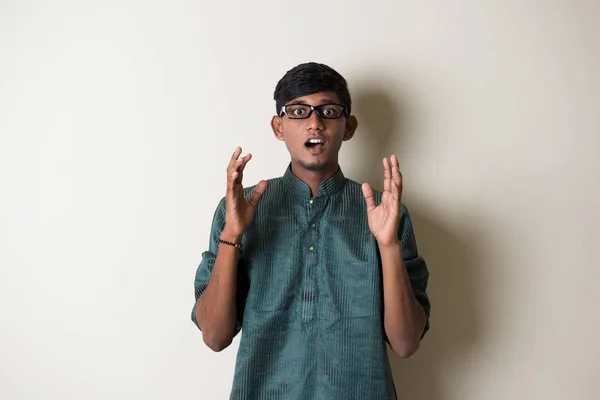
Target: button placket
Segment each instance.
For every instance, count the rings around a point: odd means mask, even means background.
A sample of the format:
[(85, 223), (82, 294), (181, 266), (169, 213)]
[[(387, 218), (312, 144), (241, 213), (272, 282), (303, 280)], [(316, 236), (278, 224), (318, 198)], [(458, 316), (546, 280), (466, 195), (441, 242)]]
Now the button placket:
[(307, 221), (306, 242), (304, 245), (306, 250), (305, 259), (303, 294), (301, 301), (301, 316), (303, 321), (307, 322), (313, 319), (315, 315), (318, 297), (316, 281), (317, 279), (316, 275), (319, 255), (318, 242), (318, 233), (316, 221), (318, 210), (318, 200), (314, 198), (310, 198), (307, 202)]

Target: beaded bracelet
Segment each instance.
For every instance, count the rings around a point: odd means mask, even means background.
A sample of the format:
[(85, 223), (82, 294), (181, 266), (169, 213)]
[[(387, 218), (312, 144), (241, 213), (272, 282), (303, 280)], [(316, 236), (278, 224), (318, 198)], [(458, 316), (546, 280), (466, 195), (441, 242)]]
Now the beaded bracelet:
[(238, 243), (234, 243), (220, 239), (218, 239), (219, 243), (222, 243), (227, 245), (232, 246), (239, 249), (240, 248), (242, 248), (242, 244)]

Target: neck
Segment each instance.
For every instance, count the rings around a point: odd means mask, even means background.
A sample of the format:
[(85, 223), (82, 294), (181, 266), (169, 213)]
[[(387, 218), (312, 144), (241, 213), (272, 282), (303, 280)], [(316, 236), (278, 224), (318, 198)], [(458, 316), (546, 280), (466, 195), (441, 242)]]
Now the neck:
[(339, 166), (337, 162), (319, 169), (309, 169), (295, 162), (292, 162), (292, 171), (294, 175), (306, 183), (310, 188), (312, 197), (318, 196), (318, 188), (320, 183), (332, 177), (337, 173)]

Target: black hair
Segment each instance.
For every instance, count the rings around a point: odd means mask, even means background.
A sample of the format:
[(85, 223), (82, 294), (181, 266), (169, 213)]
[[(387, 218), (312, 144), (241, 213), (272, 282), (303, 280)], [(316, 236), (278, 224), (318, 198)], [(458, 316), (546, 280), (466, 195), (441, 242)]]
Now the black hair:
[(345, 106), (349, 115), (351, 111), (351, 98), (345, 78), (336, 71), (327, 65), (313, 62), (309, 62), (298, 65), (287, 72), (280, 80), (277, 84), (274, 93), (274, 99), (276, 103), (276, 114), (279, 114), (283, 105), (290, 100), (300, 97), (326, 91), (330, 91), (336, 94), (341, 104)]

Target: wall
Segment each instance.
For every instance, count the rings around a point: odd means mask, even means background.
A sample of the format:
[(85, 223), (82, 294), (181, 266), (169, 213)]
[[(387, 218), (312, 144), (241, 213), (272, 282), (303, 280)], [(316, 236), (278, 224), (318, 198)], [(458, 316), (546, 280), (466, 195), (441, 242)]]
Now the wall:
[(248, 184), (283, 173), (289, 158), (283, 144), (274, 138), (268, 126), (275, 107), (271, 96), (277, 80), (291, 67), (306, 60), (328, 63), (348, 78), (360, 126), (357, 136), (342, 148), (341, 164), (348, 177), (382, 187), (381, 156), (398, 154), (405, 181), (404, 200), (413, 214), (418, 243), (431, 271), (432, 328), (419, 352), (412, 359), (392, 361), (398, 387), (407, 399), (596, 399), (600, 395), (599, 366), (598, 262), (600, 171), (600, 54), (598, 50), (600, 3), (593, 1), (393, 1), (215, 2), (188, 1), (20, 2), (4, 0), (0, 9), (0, 327), (0, 397), (4, 399), (107, 399), (228, 398), (238, 341), (221, 354), (210, 353), (190, 319), (194, 271), (207, 244), (212, 211), (224, 192), (227, 160), (237, 144), (255, 155), (244, 175)]

